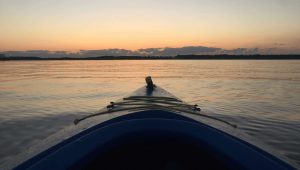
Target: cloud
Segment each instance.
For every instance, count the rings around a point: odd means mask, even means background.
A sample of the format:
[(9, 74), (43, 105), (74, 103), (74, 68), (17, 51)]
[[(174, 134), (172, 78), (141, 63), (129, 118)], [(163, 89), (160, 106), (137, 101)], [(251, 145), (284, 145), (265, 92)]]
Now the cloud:
[(224, 50), (224, 54), (228, 54), (239, 55), (245, 55), (258, 54), (260, 53), (260, 49), (258, 48), (235, 48), (237, 49), (228, 50)]
[(56, 58), (67, 57), (71, 56), (71, 53), (67, 51), (57, 51), (39, 50), (29, 50), (27, 51), (5, 51), (4, 54), (8, 56), (14, 56), (31, 57), (35, 57), (52, 58)]
[(76, 54), (80, 57), (90, 57), (107, 56), (131, 56), (140, 55), (140, 54), (134, 51), (123, 49), (103, 49), (101, 50), (81, 50)]
[(185, 46), (187, 47), (173, 48), (168, 47), (164, 48), (152, 48), (142, 49), (138, 50), (139, 53), (145, 55), (152, 55), (157, 56), (155, 55), (162, 56), (173, 56), (180, 55), (199, 54), (212, 54), (222, 50), (221, 48), (217, 48), (200, 46)]
[(142, 55), (146, 55), (151, 56), (152, 55), (156, 55), (160, 53), (162, 53), (160, 52), (164, 49), (162, 48), (149, 48), (145, 49), (138, 49), (140, 50), (136, 51)]
[(275, 43), (272, 45), (277, 46), (285, 46), (287, 44), (281, 43)]
[(8, 56), (25, 56), (23, 57), (33, 56), (46, 58), (69, 57), (88, 57), (111, 56), (174, 56), (178, 55), (201, 54), (214, 54), (222, 50), (221, 48), (217, 48), (200, 46), (185, 46), (187, 47), (173, 48), (169, 47), (163, 48), (149, 48), (136, 50), (136, 51), (124, 49), (111, 49), (89, 50), (81, 50), (77, 52), (59, 51), (38, 50), (18, 51), (9, 51), (3, 52)]
[(21, 51), (7, 51), (1, 52), (8, 56), (12, 56), (25, 57), (32, 56), (46, 58), (55, 58), (68, 57), (77, 58), (90, 57), (113, 56), (166, 56), (189, 55), (215, 55), (219, 54), (238, 55), (242, 55), (265, 54), (289, 54), (291, 53), (296, 54), (300, 53), (298, 48), (296, 49), (289, 50), (277, 47), (271, 48), (247, 48), (225, 49), (213, 47), (197, 46), (184, 46), (186, 47), (173, 48), (169, 47), (161, 48), (151, 48), (139, 49), (134, 51), (125, 49), (111, 49), (89, 50), (81, 50), (76, 52), (62, 51), (35, 50)]

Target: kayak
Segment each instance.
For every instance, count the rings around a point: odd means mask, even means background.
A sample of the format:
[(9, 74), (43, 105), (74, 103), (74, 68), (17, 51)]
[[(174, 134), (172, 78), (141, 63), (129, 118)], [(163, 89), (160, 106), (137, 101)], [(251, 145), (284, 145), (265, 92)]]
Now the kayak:
[(176, 97), (172, 94), (158, 86), (153, 84), (151, 77), (146, 78), (147, 85), (137, 90), (127, 97), (115, 102), (111, 102), (107, 107), (100, 110), (99, 112), (75, 119), (73, 125), (59, 132), (22, 154), (7, 166), (17, 170), (30, 169), (30, 170), (65, 169), (173, 169), (179, 170), (184, 169), (268, 169), (276, 170), (295, 169), (292, 165), (242, 138), (237, 137), (236, 133), (238, 126), (226, 121), (212, 116), (202, 111), (198, 105), (192, 105), (185, 102)]

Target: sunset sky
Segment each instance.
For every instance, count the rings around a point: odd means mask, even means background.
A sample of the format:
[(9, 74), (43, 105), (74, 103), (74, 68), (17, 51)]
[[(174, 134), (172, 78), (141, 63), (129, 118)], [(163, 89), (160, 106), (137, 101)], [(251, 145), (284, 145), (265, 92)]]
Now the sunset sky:
[(0, 0), (0, 51), (45, 50), (55, 51), (59, 50), (74, 51), (82, 49), (86, 50), (107, 49), (116, 48), (134, 50), (145, 48), (198, 46), (213, 47), (225, 49), (246, 48), (256, 48), (273, 50), (277, 53), (300, 53), (300, 0)]

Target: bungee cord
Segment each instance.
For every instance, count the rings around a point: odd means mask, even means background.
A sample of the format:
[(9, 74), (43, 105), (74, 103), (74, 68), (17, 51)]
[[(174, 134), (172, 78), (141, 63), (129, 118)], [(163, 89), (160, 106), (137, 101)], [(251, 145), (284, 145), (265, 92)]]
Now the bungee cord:
[(222, 122), (235, 128), (237, 128), (237, 125), (231, 123), (221, 119), (215, 117), (200, 113), (201, 109), (196, 105), (190, 105), (182, 102), (182, 101), (175, 98), (167, 97), (142, 96), (130, 96), (132, 97), (123, 98), (124, 101), (120, 102), (112, 102), (107, 106), (107, 110), (93, 114), (85, 116), (81, 118), (73, 120), (76, 126), (79, 122), (91, 117), (93, 117), (105, 114), (110, 114), (115, 112), (126, 111), (151, 110), (160, 110), (173, 111), (187, 113), (197, 115), (204, 117)]

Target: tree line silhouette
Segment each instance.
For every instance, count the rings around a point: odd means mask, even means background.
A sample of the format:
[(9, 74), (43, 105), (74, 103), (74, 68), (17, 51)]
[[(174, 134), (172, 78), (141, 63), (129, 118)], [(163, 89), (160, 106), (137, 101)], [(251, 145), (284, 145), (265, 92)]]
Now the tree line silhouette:
[(81, 58), (73, 57), (51, 58), (47, 58), (35, 56), (7, 56), (4, 54), (0, 54), (0, 60), (4, 61), (9, 60), (296, 60), (300, 59), (300, 55), (258, 55), (260, 54), (252, 55), (229, 55), (225, 54), (219, 55), (188, 55), (166, 56), (103, 56), (89, 57)]

